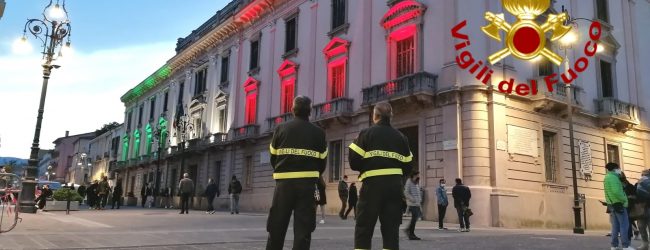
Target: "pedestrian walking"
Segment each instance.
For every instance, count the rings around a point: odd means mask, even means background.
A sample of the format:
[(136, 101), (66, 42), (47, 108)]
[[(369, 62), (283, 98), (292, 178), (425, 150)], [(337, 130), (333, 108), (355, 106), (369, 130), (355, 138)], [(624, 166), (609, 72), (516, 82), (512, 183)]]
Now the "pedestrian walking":
[(639, 235), (639, 231), (636, 222), (636, 218), (642, 213), (641, 209), (636, 207), (636, 187), (630, 183), (626, 176), (624, 172), (621, 172), (620, 179), (623, 185), (623, 189), (625, 193), (628, 200), (628, 204), (627, 208), (629, 223), (629, 228), (627, 236), (631, 241), (633, 236), (635, 236), (635, 240), (638, 240)]
[(142, 208), (144, 208), (146, 204), (147, 198), (147, 192), (148, 184), (146, 183), (142, 183), (141, 192), (140, 191), (141, 197), (141, 204)]
[(122, 201), (123, 190), (122, 187), (122, 182), (121, 178), (118, 178), (113, 189), (113, 194), (111, 204), (111, 209), (114, 209), (117, 205), (117, 209), (121, 209), (120, 208)]
[(443, 225), (447, 207), (449, 202), (448, 201), (447, 191), (445, 185), (446, 185), (446, 181), (444, 179), (440, 179), (439, 184), (439, 185), (436, 189), (436, 193), (438, 209), (438, 230), (448, 230)]
[(403, 190), (402, 175), (410, 172), (413, 155), (410, 151), (406, 137), (400, 132), (391, 126), (392, 108), (387, 102), (376, 104), (373, 111), (373, 126), (360, 132), (357, 139), (349, 146), (349, 161), (351, 169), (360, 172), (359, 180), (363, 182), (358, 203), (358, 214), (355, 227), (355, 249), (371, 249), (371, 242), (377, 218), (381, 221), (381, 229), (383, 240), (383, 249), (399, 249), (399, 226), (402, 220), (402, 213)]
[(235, 175), (233, 175), (230, 183), (228, 189), (230, 201), (230, 210), (231, 214), (239, 214), (239, 201), (240, 195), (242, 191), (242, 186), (240, 182)]
[(153, 183), (148, 183), (146, 187), (145, 193), (146, 207), (150, 208), (154, 207), (153, 201), (154, 193)]
[[(82, 183), (77, 190), (78, 194), (82, 197), (82, 200), (85, 196), (86, 198), (86, 193), (87, 187)], [(83, 204), (83, 199), (82, 202)]]
[(624, 250), (633, 250), (630, 246), (630, 238), (628, 237), (629, 227), (629, 219), (627, 210), (628, 204), (628, 200), (623, 188), (623, 184), (620, 179), (621, 175), (621, 170), (618, 164), (614, 163), (607, 163), (606, 165), (607, 173), (604, 179), (604, 189), (606, 201), (610, 215), (610, 220), (612, 228), (611, 235), (611, 249), (614, 250), (619, 248), (619, 232), (620, 234), (621, 244)]
[(321, 208), (320, 209), (321, 214), (321, 218), (319, 222), (321, 224), (325, 224), (325, 205), (327, 204), (326, 193), (326, 185), (321, 175), (317, 184), (318, 195), (316, 197), (316, 205)]
[(179, 185), (179, 189), (181, 201), (181, 210), (180, 214), (184, 214), (182, 213), (188, 214), (189, 212), (189, 200), (194, 190), (194, 185), (193, 181), (189, 178), (189, 174), (188, 173), (184, 173), (183, 175), (183, 179), (180, 180)]
[(349, 189), (348, 202), (349, 205), (347, 210), (344, 215), (344, 219), (347, 219), (348, 215), (349, 215), (350, 211), (354, 209), (354, 220), (356, 220), (357, 214), (356, 209), (358, 198), (358, 194), (357, 190), (356, 185), (353, 181), (350, 185)]
[(110, 187), (106, 176), (104, 176), (98, 186), (98, 190), (97, 192), (99, 197), (99, 201), (97, 202), (98, 208), (98, 209), (102, 209), (106, 206), (107, 202), (107, 197), (110, 191)]
[(96, 209), (98, 186), (99, 186), (99, 182), (96, 180), (94, 180), (91, 185), (90, 184), (86, 191), (86, 192), (89, 209)]
[(41, 193), (35, 201), (36, 203), (36, 208), (39, 209), (43, 209), (46, 205), (46, 200), (51, 197), (53, 193), (49, 187), (49, 185), (43, 185), (43, 189), (42, 187)]
[(342, 206), (339, 213), (339, 217), (342, 219), (345, 219), (344, 213), (345, 213), (348, 200), (348, 198), (349, 192), (347, 183), (348, 179), (347, 175), (344, 175), (342, 179), (339, 182), (338, 187), (338, 191), (339, 197), (341, 201)]
[(414, 232), (417, 220), (421, 217), (421, 200), (422, 202), (421, 190), (419, 184), (420, 177), (419, 176), (419, 172), (415, 171), (410, 174), (410, 178), (406, 182), (404, 189), (404, 194), (409, 210), (411, 214), (411, 220), (409, 226), (404, 230), (409, 240), (420, 240), (420, 238), (416, 236)]
[(274, 131), (270, 147), (271, 163), (274, 171), (273, 176), (276, 182), (271, 209), (268, 217), (267, 228), (269, 235), (266, 246), (266, 250), (279, 250), (283, 249), (286, 234), (289, 222), (293, 212), (293, 230), (294, 234), (293, 249), (310, 249), (311, 241), (311, 235), (315, 228), (316, 218), (315, 198), (319, 178), (325, 169), (327, 152), (327, 147), (324, 130), (309, 122), (311, 110), (311, 100), (307, 97), (299, 96), (294, 99), (292, 108), (294, 117), (291, 121), (278, 125)]
[(213, 202), (215, 198), (215, 196), (218, 197), (219, 195), (219, 189), (215, 182), (212, 178), (209, 178), (208, 183), (206, 187), (205, 193), (207, 198), (208, 203), (208, 207), (206, 213), (214, 214), (215, 210), (213, 206)]
[(470, 204), (471, 194), (469, 187), (465, 186), (460, 178), (455, 178), (456, 185), (452, 189), (452, 196), (454, 199), (454, 206), (456, 209), (458, 214), (460, 227), (459, 232), (470, 232), (470, 222), (469, 218), (471, 215), (469, 207)]
[(171, 188), (168, 186), (166, 186), (162, 191), (162, 195), (164, 198), (164, 200), (165, 208), (173, 208), (172, 203), (172, 197)]
[(644, 211), (643, 216), (637, 219), (639, 229), (642, 241), (642, 245), (636, 249), (641, 250), (648, 250), (650, 247), (649, 241), (650, 225), (650, 212), (649, 208), (650, 204), (650, 170), (646, 169), (642, 171), (641, 177), (636, 185), (637, 192), (636, 190), (637, 203), (642, 204)]

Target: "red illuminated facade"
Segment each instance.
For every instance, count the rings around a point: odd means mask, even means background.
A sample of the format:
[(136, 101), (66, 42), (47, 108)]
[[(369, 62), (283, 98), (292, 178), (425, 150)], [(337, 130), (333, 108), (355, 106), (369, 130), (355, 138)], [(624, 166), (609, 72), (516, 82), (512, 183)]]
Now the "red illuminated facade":
[(251, 77), (250, 76), (244, 84), (245, 97), (245, 124), (249, 125), (252, 124), (256, 124), (257, 120), (257, 113), (258, 91), (259, 81)]

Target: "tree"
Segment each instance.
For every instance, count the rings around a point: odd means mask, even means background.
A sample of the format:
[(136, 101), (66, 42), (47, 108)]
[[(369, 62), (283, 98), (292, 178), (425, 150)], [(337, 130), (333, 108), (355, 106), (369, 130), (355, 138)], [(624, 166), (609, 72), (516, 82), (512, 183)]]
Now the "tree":
[(17, 162), (16, 160), (10, 160), (4, 167), (6, 173), (13, 173), (14, 169), (16, 168)]
[(117, 122), (113, 122), (105, 124), (101, 127), (101, 128), (95, 131), (95, 137), (100, 136), (100, 135), (105, 133), (115, 128), (120, 126), (121, 124)]

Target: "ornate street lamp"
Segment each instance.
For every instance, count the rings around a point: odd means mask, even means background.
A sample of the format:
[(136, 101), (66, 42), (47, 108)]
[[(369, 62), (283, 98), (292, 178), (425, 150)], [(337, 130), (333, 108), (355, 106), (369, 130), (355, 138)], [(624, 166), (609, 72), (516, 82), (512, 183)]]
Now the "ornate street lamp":
[(181, 107), (181, 115), (177, 118), (175, 122), (177, 131), (176, 138), (180, 140), (181, 152), (181, 158), (180, 175), (184, 174), (184, 168), (185, 152), (186, 144), (189, 139), (189, 133), (193, 132), (194, 129), (191, 120), (190, 116), (183, 112), (184, 111)]
[(50, 176), (55, 176), (56, 174), (53, 170), (52, 172), (53, 167), (50, 165), (48, 165), (46, 174), (47, 176), (47, 180), (50, 181)]
[[(154, 132), (154, 141), (158, 144), (157, 153), (157, 161), (156, 168), (154, 190), (156, 191), (153, 193), (158, 193), (160, 196), (160, 164), (162, 151), (164, 148), (166, 144), (166, 139), (161, 137), (165, 134), (165, 131), (159, 126), (157, 126), (155, 131)], [(157, 195), (154, 195), (154, 206), (156, 206)]]
[(37, 171), (39, 146), (39, 140), (43, 115), (48, 82), (52, 69), (61, 67), (53, 63), (58, 59), (70, 48), (70, 35), (71, 27), (67, 12), (65, 8), (65, 0), (56, 0), (55, 3), (51, 0), (42, 13), (43, 19), (30, 19), (26, 22), (23, 36), (20, 40), (19, 44), (29, 46), (27, 42), (27, 31), (42, 42), (43, 52), (43, 60), (42, 64), (43, 70), (43, 80), (34, 138), (32, 144), (30, 157), (27, 168), (20, 201), (20, 210), (24, 213), (35, 213), (35, 191)]

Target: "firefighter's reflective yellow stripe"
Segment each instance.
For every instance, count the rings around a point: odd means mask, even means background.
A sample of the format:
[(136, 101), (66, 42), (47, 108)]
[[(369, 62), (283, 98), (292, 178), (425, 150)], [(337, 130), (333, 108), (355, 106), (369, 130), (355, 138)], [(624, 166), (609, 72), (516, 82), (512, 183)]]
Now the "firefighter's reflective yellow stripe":
[(379, 150), (375, 150), (367, 152), (360, 147), (354, 143), (353, 143), (348, 147), (358, 154), (364, 158), (379, 157), (381, 157), (395, 159), (402, 162), (406, 163), (411, 162), (413, 157), (412, 153), (411, 152), (409, 156), (404, 156), (398, 153), (394, 152)]
[(317, 171), (304, 171), (300, 172), (293, 172), (275, 173), (273, 174), (273, 178), (277, 180), (278, 179), (285, 179), (306, 178), (318, 178), (321, 174)]
[(269, 151), (270, 149), (270, 154), (275, 155), (294, 155), (311, 157), (319, 159), (324, 159), (326, 158), (328, 153), (327, 149), (322, 153), (312, 150), (305, 149), (289, 148), (284, 148), (276, 149), (271, 145), (270, 144)]
[(366, 178), (369, 177), (377, 176), (390, 175), (402, 175), (403, 173), (402, 169), (396, 168), (390, 168), (388, 169), (384, 169), (370, 170), (365, 172), (359, 176), (359, 180), (361, 181)]

